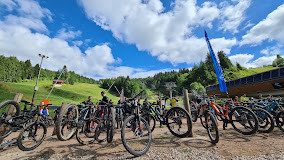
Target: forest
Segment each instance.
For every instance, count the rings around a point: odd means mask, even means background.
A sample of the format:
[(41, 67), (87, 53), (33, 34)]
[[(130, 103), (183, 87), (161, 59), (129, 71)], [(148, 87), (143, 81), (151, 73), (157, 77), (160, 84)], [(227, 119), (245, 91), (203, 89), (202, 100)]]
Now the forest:
[[(25, 80), (32, 80), (36, 79), (40, 68), (38, 63), (34, 66), (33, 67), (30, 60), (23, 61), (19, 61), (16, 57), (6, 57), (2, 55), (0, 55), (0, 81), (13, 82), (19, 82)], [(89, 78), (77, 74), (73, 71), (68, 71), (66, 66), (64, 66), (62, 75), (60, 78), (62, 81), (63, 79), (66, 84), (73, 84), (76, 82), (84, 83), (88, 83), (92, 84), (97, 82), (93, 79)], [(57, 79), (62, 71), (53, 71), (45, 69), (41, 69), (40, 79), (43, 80), (50, 80)]]

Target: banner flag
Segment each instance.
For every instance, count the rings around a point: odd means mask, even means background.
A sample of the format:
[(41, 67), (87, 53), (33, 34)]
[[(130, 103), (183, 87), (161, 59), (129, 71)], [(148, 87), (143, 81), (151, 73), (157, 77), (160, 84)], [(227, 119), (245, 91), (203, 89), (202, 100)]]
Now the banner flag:
[(225, 80), (223, 75), (222, 70), (219, 63), (218, 62), (216, 57), (214, 53), (208, 37), (206, 31), (204, 31), (205, 33), (205, 37), (208, 47), (210, 54), (211, 55), (215, 70), (218, 80), (219, 84), (219, 87), (221, 92), (225, 92), (228, 93)]

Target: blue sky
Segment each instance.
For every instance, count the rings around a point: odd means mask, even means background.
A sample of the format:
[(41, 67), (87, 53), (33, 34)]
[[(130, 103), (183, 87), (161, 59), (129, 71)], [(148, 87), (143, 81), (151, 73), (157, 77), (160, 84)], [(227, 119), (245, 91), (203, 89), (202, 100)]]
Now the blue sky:
[(208, 51), (204, 37), (203, 31), (206, 30), (211, 41), (214, 51), (223, 50), (234, 63), (238, 62), (245, 67), (258, 67), (272, 63), (277, 54), (283, 55), (284, 35), (284, 3), (280, 1), (262, 0), (218, 0), (214, 1), (194, 0), (119, 0), (79, 0), (75, 1), (65, 0), (47, 0), (43, 1), (29, 0), (0, 0), (0, 54), (7, 56), (16, 56), (21, 60), (31, 59), (33, 64), (39, 63), (38, 52), (48, 55), (49, 59), (45, 61), (43, 67), (56, 71), (66, 65), (69, 70), (73, 70), (78, 73), (95, 79), (130, 75), (129, 76), (134, 78), (152, 76), (156, 73), (181, 68), (191, 68), (194, 64), (204, 60)]

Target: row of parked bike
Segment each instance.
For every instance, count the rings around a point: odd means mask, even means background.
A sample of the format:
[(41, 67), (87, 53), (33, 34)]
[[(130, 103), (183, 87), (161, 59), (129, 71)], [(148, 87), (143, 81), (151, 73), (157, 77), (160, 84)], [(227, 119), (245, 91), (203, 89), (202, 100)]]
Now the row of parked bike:
[[(123, 102), (119, 102), (116, 106), (112, 102), (102, 105), (90, 105), (78, 104), (80, 105), (70, 104), (64, 105), (58, 109), (55, 118), (55, 131), (59, 140), (64, 141), (68, 140), (75, 136), (78, 142), (84, 145), (90, 144), (96, 141), (100, 143), (104, 142), (111, 143), (115, 134), (116, 129), (121, 129), (121, 140), (126, 150), (134, 156), (140, 156), (146, 153), (150, 149), (152, 138), (152, 133), (155, 129), (156, 121), (160, 121), (160, 125), (166, 125), (170, 132), (177, 137), (187, 137), (192, 129), (192, 120), (188, 113), (185, 109), (178, 107), (171, 108), (170, 110), (166, 111), (165, 107), (161, 107), (154, 103), (150, 103), (146, 100), (141, 104), (139, 98), (143, 91), (134, 97)], [(20, 133), (17, 139), (17, 144), (20, 149), (24, 151), (29, 151), (38, 147), (45, 139), (47, 132), (47, 120), (43, 120), (43, 118), (40, 114), (40, 105), (36, 106), (27, 101), (22, 101), (24, 104), (24, 109), (20, 110), (20, 105), (14, 101), (7, 101), (0, 104), (0, 126), (5, 127), (4, 133), (1, 134), (0, 139), (6, 138), (8, 136), (12, 133), (20, 130)]]
[(268, 133), (272, 132), (276, 125), (280, 130), (284, 132), (284, 111), (283, 104), (281, 98), (272, 98), (268, 100), (262, 99), (252, 99), (248, 101), (239, 102), (235, 102), (230, 99), (219, 99), (214, 96), (210, 97), (202, 96), (195, 94), (194, 99), (191, 103), (191, 113), (193, 122), (196, 122), (199, 118), (202, 125), (207, 131), (210, 139), (212, 143), (218, 143), (219, 139), (218, 121), (223, 122), (223, 129), (225, 130), (229, 122), (235, 130), (245, 135), (249, 135), (254, 134), (258, 132), (263, 133)]
[[(235, 130), (245, 135), (255, 134), (257, 132), (268, 133), (272, 131), (276, 125), (284, 132), (284, 112), (279, 98), (268, 102), (262, 101), (252, 101), (239, 103), (228, 100), (222, 101), (213, 97), (200, 96), (196, 95), (194, 99), (191, 103), (191, 116), (184, 108), (178, 107), (173, 107), (169, 109), (156, 103), (151, 103), (146, 99), (141, 103), (140, 96), (143, 91), (134, 97), (121, 102), (120, 100), (116, 106), (112, 102), (96, 105), (78, 104), (67, 104), (57, 109), (54, 119), (55, 123), (55, 132), (59, 140), (66, 141), (75, 136), (78, 142), (83, 145), (94, 143), (96, 140), (99, 144), (103, 142), (112, 143), (116, 130), (121, 129), (121, 140), (126, 150), (134, 156), (140, 156), (146, 153), (150, 149), (152, 138), (152, 132), (154, 132), (157, 121), (161, 125), (166, 125), (169, 130), (173, 135), (181, 138), (188, 137), (192, 130), (192, 122), (196, 122), (199, 118), (203, 127), (207, 130), (208, 135), (212, 143), (218, 143), (219, 137), (218, 120), (223, 122), (223, 129), (225, 129), (230, 122)], [(24, 151), (29, 151), (35, 149), (44, 141), (47, 133), (47, 128), (50, 124), (50, 120), (40, 115), (40, 105), (36, 106), (27, 101), (20, 101), (25, 104), (22, 111), (19, 103), (12, 101), (6, 101), (0, 104), (0, 127), (5, 127), (4, 132), (0, 134), (0, 139), (4, 139), (12, 133), (19, 131), (21, 132), (16, 140), (18, 147)]]

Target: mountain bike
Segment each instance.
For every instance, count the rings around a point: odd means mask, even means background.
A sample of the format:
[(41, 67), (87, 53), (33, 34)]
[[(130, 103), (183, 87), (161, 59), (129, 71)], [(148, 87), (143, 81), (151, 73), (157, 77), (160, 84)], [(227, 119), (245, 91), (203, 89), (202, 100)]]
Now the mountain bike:
[(77, 127), (79, 116), (78, 106), (74, 104), (66, 104), (68, 105), (63, 105), (62, 108), (61, 108), (56, 121), (55, 127), (57, 138), (62, 141), (65, 141), (71, 139), (75, 134)]
[[(75, 135), (78, 142), (82, 144), (88, 144), (92, 143), (96, 140), (100, 142), (106, 141), (111, 142), (113, 138), (114, 132), (114, 125), (112, 125), (115, 120), (112, 119), (114, 112), (112, 106), (99, 106), (95, 113), (93, 109), (94, 106), (90, 105), (82, 105), (68, 104), (61, 109), (56, 124), (56, 133), (59, 140), (65, 141), (71, 139)], [(106, 134), (104, 137), (104, 132)]]
[(85, 107), (82, 106), (84, 105), (78, 105), (79, 107), (79, 114), (76, 133), (76, 138), (79, 143), (84, 145), (94, 143), (94, 142), (96, 139), (96, 131), (99, 123), (97, 118), (95, 116), (94, 109), (93, 111), (94, 106), (92, 105), (85, 105)]
[(152, 132), (154, 131), (156, 123), (156, 121), (159, 121), (161, 125), (166, 125), (169, 130), (174, 136), (178, 137), (183, 138), (188, 136), (192, 129), (192, 125), (191, 118), (186, 110), (182, 108), (178, 107), (174, 107), (167, 111), (166, 110), (162, 108), (162, 109), (157, 105), (150, 103), (144, 102), (141, 111), (141, 116), (147, 121), (150, 126)]
[(272, 132), (272, 131), (274, 128), (275, 127), (275, 123), (272, 115), (267, 111), (261, 108), (259, 108), (256, 106), (254, 105), (256, 104), (255, 102), (251, 102), (246, 106), (249, 108), (254, 112), (258, 119), (259, 125), (258, 133), (259, 132), (264, 133), (268, 133)]
[(37, 105), (35, 109), (33, 109), (34, 105), (31, 103), (27, 101), (21, 100), (23, 101), (20, 101), (25, 103), (25, 109), (28, 105), (30, 106), (30, 110), (24, 110), (24, 114), (20, 114), (20, 107), (18, 103), (14, 101), (6, 101), (0, 104), (0, 126), (6, 128), (4, 132), (0, 137), (0, 139), (4, 139), (12, 133), (17, 131), (23, 129), (20, 133), (17, 139), (17, 144), (19, 148), (20, 149), (24, 151), (29, 151), (34, 149), (38, 147), (44, 140), (46, 136), (47, 131), (47, 127), (44, 123), (40, 122), (40, 105)]
[(109, 102), (105, 105), (99, 105), (95, 115), (98, 121), (98, 125), (96, 129), (96, 133), (95, 135), (96, 139), (99, 143), (105, 141), (109, 142), (108, 143), (112, 142), (115, 132), (115, 112), (114, 105), (110, 102)]
[[(243, 107), (239, 106), (238, 107), (234, 106), (232, 100), (229, 100), (225, 102), (225, 106), (223, 107), (214, 102), (213, 102), (215, 98), (210, 97), (212, 98), (207, 100), (210, 102), (208, 104), (204, 104), (204, 111), (208, 108), (216, 115), (217, 119), (223, 122), (223, 129), (225, 130), (229, 122), (230, 123), (236, 131), (245, 135), (249, 135), (254, 134), (258, 131), (258, 127), (259, 125), (257, 116), (255, 115), (253, 111), (248, 108)], [(203, 126), (205, 126), (204, 123), (202, 115), (200, 118)]]
[(269, 103), (263, 104), (265, 103), (260, 103), (253, 105), (256, 107), (263, 109), (272, 114), (272, 115), (275, 119), (276, 124), (279, 129), (284, 132), (284, 118), (283, 114), (284, 110), (283, 106), (281, 105), (279, 101), (281, 100), (277, 99)]
[(141, 95), (144, 90), (134, 97), (135, 98), (128, 99), (128, 101), (133, 109), (133, 114), (126, 118), (122, 126), (121, 133), (121, 138), (124, 146), (127, 151), (131, 154), (135, 156), (140, 156), (146, 153), (149, 149), (151, 145), (152, 137), (151, 131), (149, 126), (146, 120), (140, 116), (139, 108), (138, 105), (137, 100), (136, 98)]

